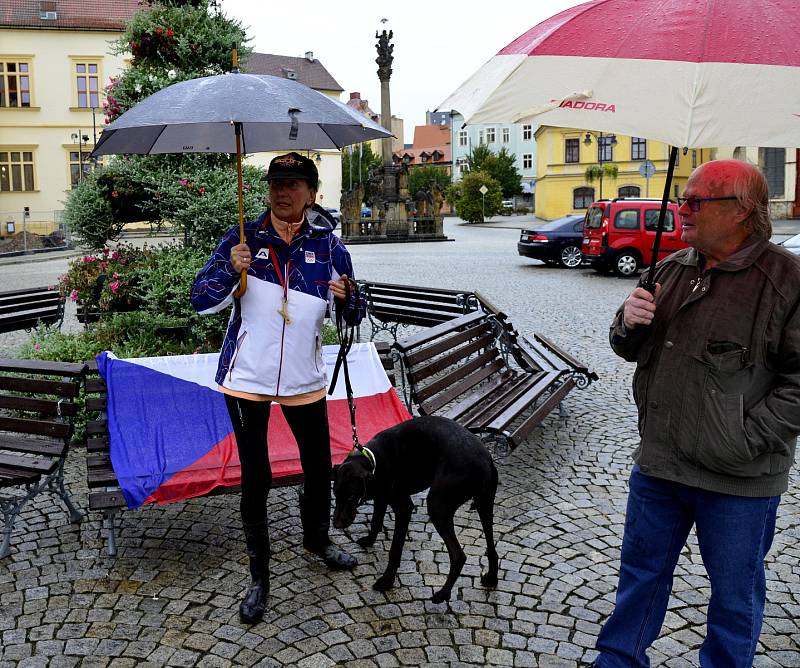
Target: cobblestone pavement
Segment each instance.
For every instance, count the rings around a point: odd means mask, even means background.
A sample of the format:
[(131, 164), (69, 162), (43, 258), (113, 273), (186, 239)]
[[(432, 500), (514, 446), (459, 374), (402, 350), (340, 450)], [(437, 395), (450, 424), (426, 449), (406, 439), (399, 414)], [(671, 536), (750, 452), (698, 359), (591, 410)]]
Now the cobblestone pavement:
[[(569, 667), (592, 658), (595, 637), (613, 602), (627, 482), (636, 427), (629, 389), (632, 367), (615, 358), (605, 342), (609, 318), (633, 285), (632, 281), (597, 275), (590, 270), (561, 271), (516, 256), (516, 230), (479, 228), (447, 222), (446, 231), (456, 242), (352, 247), (358, 276), (383, 281), (479, 290), (509, 314), (519, 331), (543, 332), (594, 367), (602, 379), (587, 390), (572, 392), (567, 399), (568, 418), (552, 415), (501, 466), (495, 519), (502, 578), (496, 591), (483, 590), (478, 582), (484, 545), (476, 514), (464, 507), (456, 517), (457, 531), (469, 557), (451, 603), (433, 605), (428, 598), (443, 583), (448, 563), (446, 552), (419, 502), (404, 552), (399, 586), (384, 595), (370, 589), (387, 558), (388, 539), (365, 551), (336, 532), (335, 540), (349, 545), (361, 562), (354, 573), (331, 573), (301, 550), (295, 489), (272, 490), (270, 501), (274, 560), (270, 609), (262, 623), (246, 629), (237, 620), (237, 604), (248, 577), (238, 517), (238, 496), (219, 496), (123, 513), (118, 522), (119, 554), (114, 560), (105, 554), (99, 514), (92, 513), (79, 525), (69, 525), (63, 507), (44, 496), (26, 509), (13, 537), (12, 554), (0, 564), (0, 666), (248, 665), (322, 667), (479, 665)], [(768, 561), (768, 603), (755, 666), (800, 666), (800, 547), (800, 499), (796, 473), (780, 507), (776, 537)], [(681, 556), (663, 634), (651, 651), (653, 666), (697, 666), (710, 588), (695, 541), (691, 540)], [(71, 452), (66, 479), (80, 507), (86, 508), (84, 451), (78, 447)], [(64, 270), (44, 264), (30, 275), (48, 279)], [(0, 355), (18, 343), (20, 336), (0, 338)], [(366, 531), (366, 513), (354, 524), (354, 537)], [(10, 267), (0, 267), (0, 280), (6, 281)]]

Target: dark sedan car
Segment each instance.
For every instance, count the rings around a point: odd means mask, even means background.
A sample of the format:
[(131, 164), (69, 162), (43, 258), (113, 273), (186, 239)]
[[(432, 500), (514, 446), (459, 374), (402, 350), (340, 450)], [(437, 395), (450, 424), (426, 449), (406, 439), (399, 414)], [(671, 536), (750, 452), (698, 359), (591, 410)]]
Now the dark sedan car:
[(800, 234), (797, 234), (781, 242), (780, 246), (781, 245), (791, 252), (795, 254), (800, 255)]
[(542, 224), (534, 229), (523, 229), (517, 246), (519, 255), (543, 261), (548, 264), (557, 264), (563, 267), (570, 268), (578, 267), (581, 263), (581, 247), (583, 235), (584, 214), (570, 215)]

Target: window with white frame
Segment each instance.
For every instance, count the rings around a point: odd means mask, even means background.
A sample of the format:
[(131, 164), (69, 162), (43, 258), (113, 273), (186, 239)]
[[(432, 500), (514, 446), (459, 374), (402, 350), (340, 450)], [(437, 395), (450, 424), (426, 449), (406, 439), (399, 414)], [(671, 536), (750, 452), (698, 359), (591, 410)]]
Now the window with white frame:
[(465, 128), (459, 131), (458, 139), (459, 137), (459, 146), (464, 147), (468, 145), (468, 132)]
[(16, 108), (31, 107), (31, 62), (16, 59), (12, 60), (7, 60), (0, 56), (0, 107)]
[(485, 130), (481, 129), (478, 132), (478, 141), (479, 145), (483, 145), (484, 143), (484, 131)]
[(502, 142), (505, 143), (509, 143), (510, 141), (510, 129), (506, 127), (502, 129)]
[(9, 150), (0, 148), (0, 192), (19, 192), (35, 190), (33, 151)]
[(496, 135), (495, 128), (487, 128), (486, 131), (486, 136), (487, 144), (494, 143), (496, 138)]
[(532, 125), (526, 124), (522, 126), (522, 130), (523, 140), (531, 140), (532, 136)]
[(528, 170), (532, 169), (532, 154), (523, 154), (522, 159), (523, 169)]
[(468, 162), (466, 157), (460, 157), (456, 159), (456, 165), (459, 176), (465, 174), (469, 172), (469, 167)]
[(631, 160), (644, 160), (647, 158), (646, 147), (646, 139), (638, 137), (631, 137)]
[(75, 61), (73, 62), (77, 99), (77, 107), (82, 108), (98, 108), (100, 105), (99, 94), (99, 83), (100, 79), (99, 68), (99, 62), (95, 61)]

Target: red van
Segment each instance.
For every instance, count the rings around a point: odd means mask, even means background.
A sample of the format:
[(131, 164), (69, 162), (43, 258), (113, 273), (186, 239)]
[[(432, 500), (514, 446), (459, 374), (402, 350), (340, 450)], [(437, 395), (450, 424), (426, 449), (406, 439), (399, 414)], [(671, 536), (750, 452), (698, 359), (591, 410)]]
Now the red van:
[[(619, 276), (632, 276), (651, 262), (653, 245), (662, 200), (637, 198), (616, 198), (611, 200), (600, 200), (593, 203), (588, 210), (585, 220), (582, 247), (582, 256), (584, 261), (600, 272), (612, 270)], [(677, 203), (669, 201), (659, 252), (659, 259), (687, 246), (681, 239), (681, 226)]]

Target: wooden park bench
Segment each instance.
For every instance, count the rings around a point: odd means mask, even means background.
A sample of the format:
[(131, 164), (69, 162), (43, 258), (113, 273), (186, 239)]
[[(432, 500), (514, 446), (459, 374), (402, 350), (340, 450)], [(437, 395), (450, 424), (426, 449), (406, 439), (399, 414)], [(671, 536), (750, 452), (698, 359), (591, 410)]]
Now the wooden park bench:
[(56, 288), (47, 286), (0, 292), (0, 333), (34, 328), (40, 323), (48, 325), (56, 324), (60, 326), (63, 320), (65, 299)]
[(474, 292), (415, 286), (359, 281), (359, 287), (367, 302), (367, 315), (372, 328), (369, 340), (374, 340), (376, 334), (381, 331), (387, 331), (396, 342), (398, 328), (402, 326), (412, 326), (426, 328), (445, 322), (479, 308)]
[(489, 307), (447, 321), (392, 344), (398, 356), (404, 382), (403, 393), (410, 411), (423, 415), (439, 415), (453, 419), (488, 441), (497, 443), (496, 453), (503, 455), (523, 442), (531, 432), (563, 399), (575, 385), (585, 387), (598, 378), (595, 374), (545, 337), (522, 338), (504, 315)]
[(64, 486), (64, 465), (73, 431), (73, 419), (77, 412), (76, 398), (79, 392), (86, 365), (35, 360), (0, 359), (0, 491), (0, 506), (4, 519), (4, 533), (0, 549), (0, 559), (10, 553), (11, 536), (15, 520), (27, 503), (43, 491), (49, 491), (61, 497), (69, 512), (71, 521), (78, 522), (83, 517), (73, 504)]
[[(127, 510), (127, 505), (111, 463), (107, 413), (107, 390), (105, 382), (99, 374), (96, 363), (92, 361), (88, 365), (85, 382), (86, 402), (86, 409), (94, 414), (94, 419), (88, 422), (86, 430), (87, 446), (87, 476), (89, 511), (102, 512), (108, 555), (115, 556), (117, 552), (115, 532), (116, 515), (122, 510)], [(394, 368), (388, 343), (376, 344), (383, 366), (392, 382), (394, 381)], [(303, 475), (299, 474), (282, 476), (273, 478), (272, 487), (278, 487), (296, 485), (303, 481)], [(240, 492), (240, 486), (218, 486), (206, 495), (208, 496)]]

